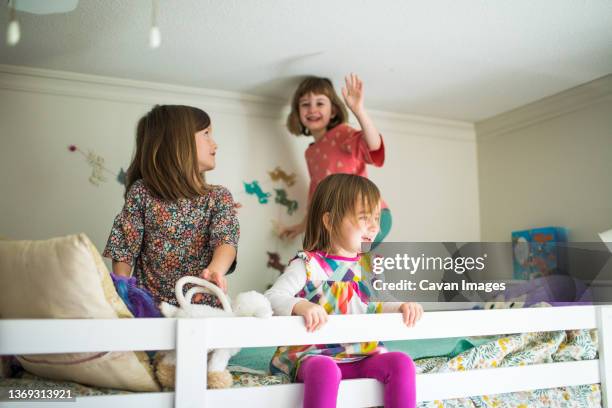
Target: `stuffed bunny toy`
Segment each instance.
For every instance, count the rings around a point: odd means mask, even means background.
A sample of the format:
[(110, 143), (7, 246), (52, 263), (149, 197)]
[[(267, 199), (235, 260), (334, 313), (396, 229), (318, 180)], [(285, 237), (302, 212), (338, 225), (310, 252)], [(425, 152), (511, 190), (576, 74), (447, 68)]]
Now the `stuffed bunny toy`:
[[(175, 293), (179, 308), (163, 301), (160, 306), (161, 312), (165, 317), (180, 318), (227, 317), (237, 316), (271, 317), (273, 312), (269, 301), (261, 294), (255, 291), (244, 292), (238, 295), (234, 302), (230, 302), (226, 294), (217, 286), (201, 278), (190, 276), (181, 277), (175, 284)], [(208, 388), (229, 388), (233, 382), (231, 375), (227, 369), (227, 365), (230, 358), (239, 352), (239, 348), (228, 348), (226, 349), (216, 349), (211, 351), (208, 356), (208, 369), (207, 378)], [(164, 387), (173, 387), (176, 362), (176, 352), (170, 352), (158, 353), (157, 359), (157, 378)], [(208, 292), (217, 296), (222, 304), (223, 309), (216, 308), (206, 305), (191, 304), (192, 297), (197, 293), (203, 293)], [(191, 288), (183, 296), (183, 286), (188, 283), (198, 285)]]

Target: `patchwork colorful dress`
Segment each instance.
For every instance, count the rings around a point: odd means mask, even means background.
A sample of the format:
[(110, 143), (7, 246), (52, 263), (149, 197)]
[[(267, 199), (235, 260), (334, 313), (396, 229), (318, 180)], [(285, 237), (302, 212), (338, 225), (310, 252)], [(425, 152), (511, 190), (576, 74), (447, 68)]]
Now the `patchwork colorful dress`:
[[(299, 253), (273, 287), (265, 293), (272, 305), (276, 314), (290, 315), (294, 305), (304, 299), (322, 306), (330, 314), (349, 314), (382, 313), (383, 302), (369, 302), (373, 290), (372, 283), (374, 277), (366, 257), (347, 258), (326, 255), (321, 252), (304, 252)], [(285, 374), (294, 379), (300, 362), (305, 358), (312, 355), (328, 355), (338, 362), (348, 362), (360, 360), (370, 355), (381, 353), (386, 351), (378, 341), (346, 344), (327, 344), (292, 346), (280, 346), (273, 356), (270, 366), (272, 374)], [(302, 289), (297, 288), (302, 283)]]

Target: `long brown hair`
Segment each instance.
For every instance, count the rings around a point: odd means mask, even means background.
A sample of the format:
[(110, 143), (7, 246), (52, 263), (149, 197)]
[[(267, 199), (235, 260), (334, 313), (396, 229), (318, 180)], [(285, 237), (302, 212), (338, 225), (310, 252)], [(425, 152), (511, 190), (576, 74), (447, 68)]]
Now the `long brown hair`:
[[(331, 250), (333, 240), (338, 239), (342, 222), (345, 216), (357, 217), (356, 210), (356, 205), (358, 198), (362, 201), (365, 211), (372, 212), (378, 205), (380, 201), (380, 193), (376, 185), (366, 177), (350, 174), (333, 174), (328, 176), (319, 183), (313, 195), (307, 214), (307, 222), (303, 246), (305, 251), (321, 250), (327, 252)], [(330, 229), (326, 228), (323, 223), (323, 216), (328, 213)]]
[(293, 96), (291, 103), (291, 110), (287, 119), (287, 127), (290, 133), (297, 135), (309, 135), (308, 129), (301, 123), (299, 112), (299, 100), (305, 95), (311, 93), (318, 95), (325, 95), (330, 99), (335, 115), (330, 121), (328, 125), (328, 130), (348, 121), (348, 112), (344, 104), (336, 92), (330, 79), (326, 78), (312, 76), (305, 79), (300, 83)]
[(171, 201), (183, 198), (192, 198), (206, 193), (209, 189), (203, 174), (199, 171), (197, 153), (194, 134), (209, 127), (211, 123), (210, 118), (207, 113), (195, 107), (176, 105), (157, 105), (138, 121), (136, 135), (136, 150), (126, 176), (126, 195), (135, 181), (142, 179), (147, 187), (152, 193), (160, 198)]

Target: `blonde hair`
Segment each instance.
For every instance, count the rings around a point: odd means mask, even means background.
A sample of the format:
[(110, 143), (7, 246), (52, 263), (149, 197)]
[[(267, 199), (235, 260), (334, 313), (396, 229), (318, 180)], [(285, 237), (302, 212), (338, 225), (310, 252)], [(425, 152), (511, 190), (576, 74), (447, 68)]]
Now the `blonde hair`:
[(195, 133), (209, 127), (211, 123), (210, 118), (207, 113), (195, 107), (176, 105), (156, 105), (152, 110), (139, 120), (136, 133), (136, 150), (126, 176), (126, 195), (135, 181), (142, 179), (149, 190), (156, 196), (165, 200), (172, 201), (182, 198), (192, 198), (206, 193), (211, 188), (206, 184), (204, 176), (199, 170), (195, 137)]
[[(356, 205), (358, 198), (362, 201), (365, 211), (371, 213), (380, 204), (380, 193), (376, 185), (366, 177), (350, 174), (333, 174), (328, 176), (319, 183), (314, 193), (308, 209), (307, 222), (303, 244), (303, 250), (308, 251), (318, 250), (327, 252), (331, 250), (331, 242), (339, 238), (341, 225), (345, 216), (357, 217), (356, 210)], [(323, 216), (328, 213), (330, 229), (328, 230), (323, 223)]]
[(327, 128), (330, 129), (338, 125), (348, 121), (348, 112), (344, 104), (336, 92), (331, 81), (327, 78), (316, 77), (312, 76), (305, 79), (300, 83), (293, 96), (291, 103), (291, 110), (287, 119), (287, 127), (290, 133), (297, 135), (309, 135), (309, 131), (301, 122), (299, 112), (299, 100), (305, 95), (312, 93), (316, 95), (325, 95), (330, 99), (335, 115), (330, 121)]

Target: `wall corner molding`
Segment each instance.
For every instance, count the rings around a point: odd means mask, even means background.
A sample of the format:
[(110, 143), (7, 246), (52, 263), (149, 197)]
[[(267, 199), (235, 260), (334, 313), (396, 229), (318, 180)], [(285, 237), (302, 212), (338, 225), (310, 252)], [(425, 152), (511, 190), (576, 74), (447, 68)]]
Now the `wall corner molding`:
[(612, 73), (578, 86), (512, 110), (475, 123), (475, 128), (478, 142), (507, 134), (513, 131), (540, 123), (562, 115), (576, 111), (605, 100), (612, 100)]
[(124, 103), (148, 104), (170, 103), (192, 104), (196, 106), (204, 106), (208, 109), (223, 113), (272, 118), (280, 118), (284, 103), (276, 99), (251, 95), (242, 93), (143, 81), (44, 69), (0, 64), (0, 89), (36, 93), (105, 100)]

